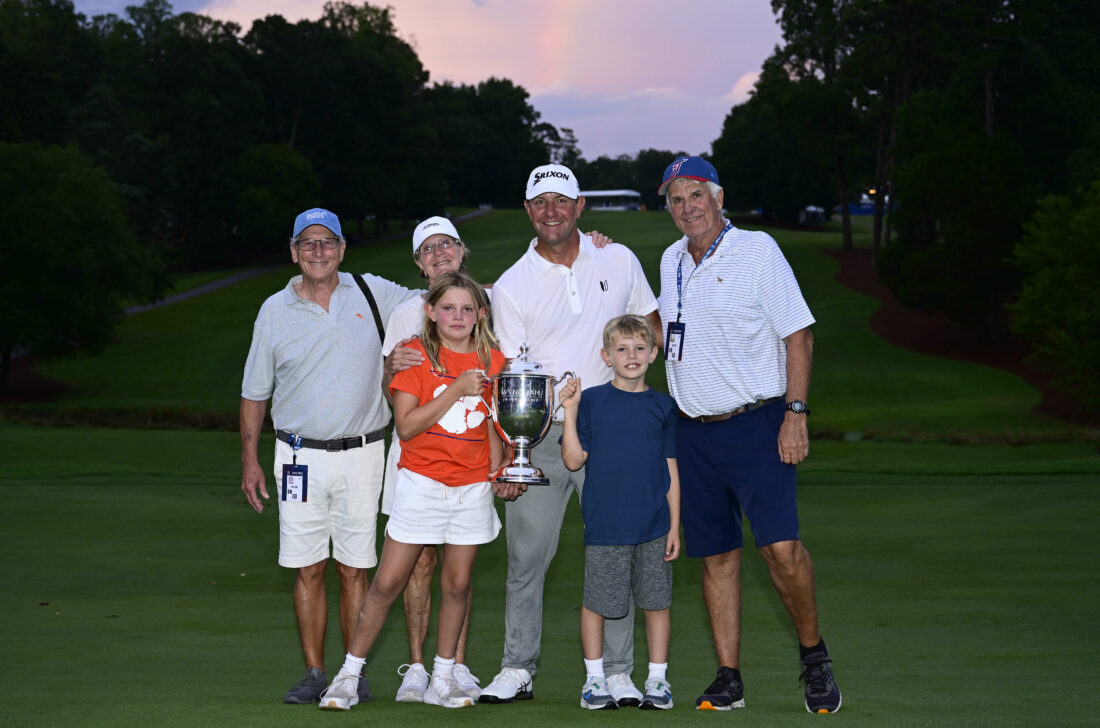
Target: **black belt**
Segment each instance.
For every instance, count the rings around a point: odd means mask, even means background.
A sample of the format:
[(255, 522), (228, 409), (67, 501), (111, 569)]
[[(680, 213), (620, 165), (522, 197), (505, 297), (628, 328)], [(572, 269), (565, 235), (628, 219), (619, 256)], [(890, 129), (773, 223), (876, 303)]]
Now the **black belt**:
[(720, 414), (711, 415), (691, 416), (678, 409), (678, 415), (682, 418), (698, 422), (709, 423), (719, 422), (727, 420), (737, 415), (757, 409), (782, 398), (784, 394), (770, 398), (756, 401), (739, 407), (729, 412)]
[(323, 450), (331, 452), (342, 451), (361, 447), (384, 438), (385, 434), (385, 428), (364, 435), (326, 440), (316, 440), (303, 437), (299, 439), (295, 434), (284, 430), (277, 430), (276, 435), (279, 440), (288, 443), (293, 447), (297, 441), (300, 447)]

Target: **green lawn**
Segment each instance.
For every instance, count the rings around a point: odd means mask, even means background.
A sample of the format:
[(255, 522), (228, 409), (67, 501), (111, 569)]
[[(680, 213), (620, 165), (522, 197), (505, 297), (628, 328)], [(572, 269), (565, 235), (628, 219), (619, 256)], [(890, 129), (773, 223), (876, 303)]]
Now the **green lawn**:
[[(626, 711), (590, 718), (576, 706), (582, 677), (578, 619), (583, 554), (579, 511), (573, 502), (547, 586), (543, 654), (533, 703), (442, 713), (438, 707), (395, 705), (396, 667), (406, 660), (403, 619), (394, 612), (367, 669), (378, 698), (342, 717), (278, 702), (302, 668), (290, 599), (292, 572), (276, 567), (277, 519), (274, 507), (257, 516), (239, 493), (236, 439), (227, 432), (111, 430), (0, 425), (0, 440), (9, 456), (0, 463), (0, 543), (7, 558), (0, 579), (0, 605), (6, 622), (0, 655), (9, 672), (0, 687), (0, 724), (7, 726), (292, 726), (318, 723), (408, 725), (548, 726), (579, 719), (650, 725), (733, 720), (744, 726), (794, 726), (814, 719), (801, 706), (794, 635), (756, 554), (746, 555), (743, 664), (749, 706), (734, 717), (698, 714), (688, 706), (713, 676), (714, 658), (698, 587), (699, 561), (677, 561), (670, 676), (678, 706), (667, 715)], [(1083, 726), (1095, 713), (1091, 665), (1100, 643), (1094, 626), (1100, 561), (1095, 525), (1100, 509), (1100, 458), (1091, 445), (978, 446), (818, 441), (801, 474), (802, 536), (816, 559), (821, 619), (845, 698), (843, 711), (828, 720), (850, 726)], [(469, 663), (484, 680), (491, 678), (501, 658), (505, 558), (503, 538), (483, 548), (476, 569)], [(327, 660), (330, 673), (341, 663), (333, 602)], [(644, 630), (638, 625), (637, 661), (644, 664)]]
[[(1093, 434), (1032, 411), (1041, 398), (1037, 390), (1013, 375), (985, 366), (916, 354), (887, 344), (871, 331), (867, 321), (879, 302), (841, 286), (833, 279), (838, 263), (820, 251), (841, 245), (838, 233), (772, 231), (788, 256), (816, 318), (811, 427), (827, 437), (851, 432), (882, 439), (1096, 439)], [(72, 387), (47, 409), (105, 409), (183, 411), (190, 414), (213, 412), (229, 422), (237, 407), (241, 372), (255, 315), (264, 298), (281, 288), (296, 270), (287, 260), (287, 266), (194, 299), (130, 317), (121, 324), (116, 341), (97, 357), (86, 356), (39, 365), (38, 372)], [(481, 281), (492, 281), (521, 254), (531, 236), (530, 224), (521, 210), (498, 210), (463, 223), (460, 232), (471, 247), (470, 270)], [(636, 251), (656, 292), (659, 288), (657, 268), (661, 252), (678, 234), (666, 213), (588, 213), (581, 218), (582, 229), (599, 228)], [(422, 284), (412, 263), (408, 240), (400, 239), (349, 249), (343, 268), (350, 271), (370, 271), (416, 288)], [(659, 360), (650, 377), (651, 384), (664, 389), (663, 370)], [(857, 244), (867, 245), (865, 229), (857, 229)]]
[[(1039, 393), (1017, 378), (987, 367), (918, 355), (885, 344), (867, 326), (877, 302), (835, 283), (836, 262), (821, 250), (840, 246), (839, 234), (773, 231), (789, 258), (816, 318), (811, 458), (799, 468), (802, 536), (815, 558), (821, 619), (844, 695), (844, 709), (834, 717), (808, 716), (802, 706), (794, 635), (757, 554), (746, 554), (743, 658), (748, 708), (732, 716), (697, 713), (689, 708), (716, 668), (694, 559), (677, 562), (670, 675), (678, 707), (668, 714), (625, 711), (589, 716), (577, 707), (581, 675), (578, 621), (582, 563), (580, 514), (573, 503), (547, 585), (542, 662), (532, 703), (451, 711), (392, 703), (406, 649), (402, 617), (394, 613), (367, 668), (378, 698), (343, 717), (278, 702), (302, 669), (290, 597), (293, 574), (276, 566), (277, 513), (253, 514), (239, 491), (239, 440), (229, 431), (39, 427), (0, 421), (0, 544), (6, 557), (0, 576), (0, 602), (6, 621), (0, 653), (8, 677), (0, 686), (0, 726), (293, 726), (315, 724), (550, 726), (577, 719), (647, 726), (734, 720), (742, 726), (794, 726), (822, 720), (849, 726), (1074, 726), (1089, 723), (1100, 706), (1091, 691), (1092, 661), (1100, 646), (1095, 624), (1099, 572), (1100, 466), (1096, 433), (1033, 413)], [(288, 266), (197, 298), (130, 317), (103, 354), (40, 365), (39, 371), (70, 386), (56, 401), (38, 408), (58, 418), (77, 410), (86, 421), (115, 421), (118, 409), (153, 420), (232, 423), (252, 322), (260, 303), (296, 271)], [(479, 554), (468, 661), (485, 682), (496, 672), (502, 647), (505, 556), (502, 538)], [(519, 256), (532, 233), (521, 211), (496, 211), (461, 224), (474, 276), (490, 282)], [(582, 217), (582, 229), (596, 227), (636, 250), (656, 289), (656, 262), (677, 233), (665, 213), (592, 213)], [(343, 269), (369, 271), (418, 287), (407, 239), (352, 248)], [(326, 657), (330, 673), (338, 669), (341, 651), (333, 613)], [(637, 661), (644, 664), (644, 630), (638, 628)], [(828, 438), (839, 433), (859, 433), (860, 443)], [(262, 445), (261, 460), (271, 460), (271, 440)], [(649, 381), (664, 388), (658, 366)]]

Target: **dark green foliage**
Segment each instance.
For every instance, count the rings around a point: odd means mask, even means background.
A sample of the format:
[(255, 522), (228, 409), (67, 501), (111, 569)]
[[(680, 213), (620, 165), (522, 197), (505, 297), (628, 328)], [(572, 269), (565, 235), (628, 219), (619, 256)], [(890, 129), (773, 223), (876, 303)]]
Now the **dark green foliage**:
[(44, 148), (34, 144), (0, 144), (0, 216), (7, 232), (0, 239), (0, 254), (6, 262), (0, 290), (0, 356), (3, 360), (0, 389), (6, 386), (11, 352), (19, 345), (32, 347), (39, 355), (65, 354), (79, 349), (94, 352), (106, 345), (126, 304), (154, 299), (166, 287), (162, 264), (155, 250), (137, 238), (126, 219), (121, 198), (106, 173), (78, 151), (70, 148)]
[(967, 126), (937, 94), (921, 92), (907, 105), (899, 122), (899, 155), (902, 159), (895, 176), (896, 187), (906, 195), (896, 215), (897, 239), (882, 251), (879, 263), (879, 277), (903, 303), (932, 312), (941, 312), (973, 329), (980, 337), (989, 340), (1003, 336), (1007, 329), (1003, 316), (1005, 302), (1018, 286), (1019, 278), (1008, 258), (1029, 209), (1018, 145), (1004, 133), (989, 138), (977, 128)]
[(1012, 307), (1014, 329), (1034, 340), (1040, 352), (1054, 360), (1058, 375), (1064, 383), (1087, 398), (1093, 407), (1100, 406), (1100, 299), (1100, 247), (1097, 243), (1097, 232), (1100, 228), (1100, 181), (1096, 181), (1088, 190), (1072, 196), (1051, 196), (1041, 201), (1033, 218), (1026, 224), (1024, 237), (1015, 247), (1012, 260), (1018, 267), (1023, 278), (1023, 285)]
[[(327, 2), (319, 19), (289, 23), (277, 14), (255, 21), (246, 34), (239, 26), (192, 13), (174, 14), (167, 0), (149, 0), (126, 9), (125, 17), (106, 15), (88, 19), (63, 0), (0, 0), (0, 141), (76, 145), (108, 172), (125, 200), (125, 213), (140, 235), (161, 245), (173, 268), (195, 270), (250, 262), (284, 238), (294, 212), (321, 203), (354, 222), (345, 233), (352, 239), (378, 233), (392, 220), (436, 215), (447, 204), (519, 205), (522, 180), (530, 168), (547, 160), (546, 138), (556, 138), (561, 154), (568, 154), (568, 138), (540, 121), (524, 89), (503, 78), (455, 90), (460, 98), (455, 109), (447, 87), (428, 88), (428, 75), (412, 47), (397, 36), (391, 8), (345, 2)], [(255, 149), (285, 148), (282, 160), (270, 151), (258, 162)], [(257, 164), (267, 169), (273, 179), (257, 181)]]
[(840, 199), (834, 187), (836, 157), (845, 153), (828, 134), (821, 133), (837, 115), (830, 112), (840, 106), (832, 88), (813, 77), (796, 83), (778, 63), (770, 61), (756, 85), (752, 101), (734, 108), (726, 118), (721, 135), (713, 144), (713, 160), (725, 190), (725, 206), (732, 210), (760, 209), (765, 220), (798, 222), (800, 211), (808, 205), (830, 207)]
[[(430, 184), (435, 180), (446, 183), (447, 204), (468, 205), (490, 204), (503, 207), (518, 207), (522, 203), (525, 179), (532, 168), (549, 161), (550, 153), (545, 142), (548, 125), (539, 123), (539, 113), (529, 104), (527, 91), (506, 79), (491, 78), (476, 85), (437, 84), (425, 92), (425, 98), (437, 123), (434, 129), (434, 141), (441, 154), (431, 165), (431, 171), (419, 182)], [(555, 129), (550, 137), (561, 140)]]

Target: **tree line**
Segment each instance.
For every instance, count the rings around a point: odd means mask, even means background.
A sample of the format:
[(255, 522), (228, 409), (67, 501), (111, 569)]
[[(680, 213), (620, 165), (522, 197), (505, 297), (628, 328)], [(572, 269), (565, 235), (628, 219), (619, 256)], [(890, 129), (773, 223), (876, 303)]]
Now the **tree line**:
[[(69, 0), (0, 0), (0, 214), (14, 229), (48, 231), (29, 239), (4, 236), (8, 257), (40, 247), (41, 281), (5, 275), (5, 302), (64, 280), (70, 300), (97, 299), (76, 317), (64, 306), (22, 311), (16, 302), (0, 312), (0, 352), (6, 369), (13, 346), (26, 344), (43, 353), (101, 346), (123, 304), (158, 296), (168, 283), (163, 271), (245, 264), (269, 254), (299, 209), (319, 203), (340, 211), (353, 238), (377, 234), (393, 219), (418, 219), (450, 206), (517, 205), (517, 181), (547, 159), (570, 165), (587, 188), (635, 188), (649, 209), (660, 209), (654, 186), (675, 152), (649, 149), (617, 157), (582, 158), (573, 131), (543, 122), (524, 89), (503, 77), (472, 84), (431, 83), (413, 47), (397, 36), (390, 9), (346, 2), (328, 2), (319, 19), (290, 23), (276, 14), (254, 21), (249, 29), (192, 13), (174, 14), (167, 0), (147, 0), (116, 15), (83, 16)], [(1100, 206), (1100, 4), (1086, 0), (772, 0), (784, 41), (766, 61), (749, 101), (731, 109), (709, 155), (722, 177), (728, 209), (759, 210), (765, 221), (794, 222), (808, 204), (839, 210), (847, 248), (852, 242), (847, 203), (874, 190), (873, 254), (880, 278), (903, 303), (950, 316), (991, 341), (1016, 328), (1063, 365), (1063, 373), (1100, 402), (1100, 353), (1093, 341), (1100, 315), (1092, 282), (1100, 272), (1094, 233), (1083, 228)]]
[(731, 208), (759, 208), (766, 219), (794, 221), (805, 205), (839, 206), (847, 248), (852, 242), (847, 203), (873, 189), (874, 212), (872, 254), (879, 278), (901, 303), (946, 316), (971, 328), (979, 340), (997, 341), (1013, 330), (1028, 335), (1042, 353), (1053, 357), (1063, 380), (1100, 405), (1100, 303), (1094, 282), (1100, 274), (1100, 247), (1095, 229), (1085, 233), (1084, 223), (1100, 217), (1100, 4), (1083, 0), (772, 0), (785, 42), (768, 58), (749, 101), (732, 109), (712, 150)]

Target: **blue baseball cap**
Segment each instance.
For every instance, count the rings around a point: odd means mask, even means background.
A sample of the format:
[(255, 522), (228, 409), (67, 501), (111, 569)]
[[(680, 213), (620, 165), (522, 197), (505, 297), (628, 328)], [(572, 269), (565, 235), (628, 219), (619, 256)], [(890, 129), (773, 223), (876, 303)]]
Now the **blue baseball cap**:
[(665, 194), (667, 188), (671, 182), (677, 179), (684, 178), (702, 182), (711, 182), (719, 184), (717, 172), (713, 165), (699, 156), (681, 156), (672, 162), (665, 170), (662, 182), (659, 187), (658, 194)]
[(342, 231), (339, 219), (335, 214), (327, 210), (320, 208), (313, 208), (300, 213), (296, 218), (294, 224), (292, 237), (298, 237), (303, 230), (312, 225), (318, 224), (327, 228), (338, 237), (342, 237)]

